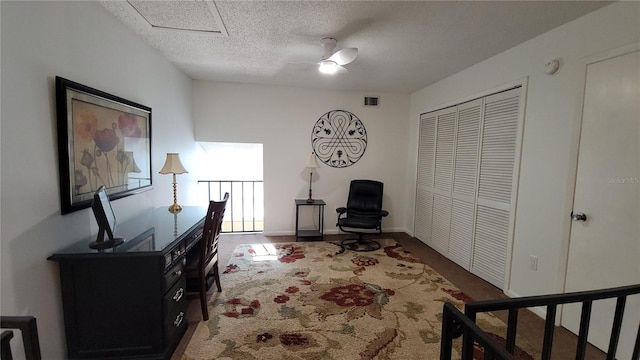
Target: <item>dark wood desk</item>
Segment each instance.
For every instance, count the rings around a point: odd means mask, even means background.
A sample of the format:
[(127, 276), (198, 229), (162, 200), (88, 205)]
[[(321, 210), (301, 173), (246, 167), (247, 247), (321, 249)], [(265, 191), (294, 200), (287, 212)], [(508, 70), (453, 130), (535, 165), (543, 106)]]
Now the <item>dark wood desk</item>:
[(123, 224), (118, 224), (115, 235), (125, 237), (125, 243), (115, 248), (101, 251), (90, 249), (88, 245), (93, 239), (87, 239), (52, 255), (48, 259), (59, 263), (68, 359), (108, 358), (113, 359), (169, 359), (187, 329), (186, 310), (186, 281), (184, 273), (185, 253), (201, 239), (207, 207), (184, 207), (180, 213), (174, 215), (163, 207), (144, 212)]

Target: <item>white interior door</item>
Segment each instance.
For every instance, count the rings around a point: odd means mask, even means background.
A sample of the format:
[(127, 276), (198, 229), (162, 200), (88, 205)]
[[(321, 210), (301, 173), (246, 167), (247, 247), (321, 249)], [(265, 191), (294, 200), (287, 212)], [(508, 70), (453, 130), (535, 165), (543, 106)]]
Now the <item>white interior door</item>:
[[(640, 53), (636, 47), (587, 65), (579, 154), (573, 212), (586, 214), (586, 221), (572, 221), (566, 280), (566, 292), (606, 288), (640, 283), (640, 80)], [(612, 325), (615, 300), (594, 302), (589, 331), (589, 341), (606, 352)], [(617, 359), (630, 359), (640, 320), (640, 295), (628, 298), (620, 341), (617, 354)], [(579, 331), (580, 305), (570, 305), (563, 308), (562, 325), (575, 333)]]

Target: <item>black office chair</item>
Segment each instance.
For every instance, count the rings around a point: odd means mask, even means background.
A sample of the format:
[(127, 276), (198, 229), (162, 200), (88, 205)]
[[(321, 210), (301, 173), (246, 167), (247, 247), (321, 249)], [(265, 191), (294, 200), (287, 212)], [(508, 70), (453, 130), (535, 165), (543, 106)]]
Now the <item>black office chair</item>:
[(341, 242), (342, 249), (346, 248), (356, 251), (373, 251), (379, 249), (380, 245), (377, 241), (363, 238), (365, 234), (376, 232), (381, 235), (381, 219), (389, 214), (387, 210), (382, 210), (383, 194), (383, 183), (378, 181), (370, 180), (351, 180), (348, 198), (347, 207), (340, 207), (336, 209), (338, 216), (337, 225), (342, 231), (350, 233), (358, 234), (357, 238), (346, 239)]

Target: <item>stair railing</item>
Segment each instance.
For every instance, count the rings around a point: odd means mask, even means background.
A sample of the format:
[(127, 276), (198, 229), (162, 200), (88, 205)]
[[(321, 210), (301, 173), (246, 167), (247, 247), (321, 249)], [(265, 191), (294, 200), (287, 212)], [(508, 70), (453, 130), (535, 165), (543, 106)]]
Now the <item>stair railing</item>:
[[(462, 351), (462, 359), (473, 359), (474, 341), (485, 347), (485, 354), (489, 351), (487, 359), (511, 359), (515, 348), (518, 316), (518, 311), (523, 308), (546, 306), (546, 315), (541, 359), (545, 360), (551, 358), (556, 316), (558, 305), (573, 303), (582, 303), (582, 307), (576, 352), (576, 359), (580, 360), (584, 359), (586, 353), (588, 332), (593, 301), (616, 298), (616, 306), (612, 323), (612, 329), (607, 354), (607, 360), (615, 359), (627, 297), (631, 295), (640, 294), (640, 284), (599, 290), (575, 292), (569, 293), (472, 302), (465, 304), (465, 315), (462, 319), (460, 311), (450, 304), (445, 304), (443, 311), (443, 331), (441, 339), (441, 360), (451, 359), (452, 339), (463, 336)], [(507, 333), (505, 349), (508, 356), (495, 349), (497, 343), (478, 337), (478, 330), (482, 332), (474, 323), (479, 312), (508, 311)], [(640, 323), (632, 356), (632, 360), (638, 360), (640, 356)]]

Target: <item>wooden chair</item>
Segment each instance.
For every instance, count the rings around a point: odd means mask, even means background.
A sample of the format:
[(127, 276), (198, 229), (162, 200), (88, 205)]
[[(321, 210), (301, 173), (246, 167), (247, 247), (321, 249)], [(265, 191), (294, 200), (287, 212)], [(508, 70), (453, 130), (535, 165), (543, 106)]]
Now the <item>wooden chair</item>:
[(204, 321), (208, 320), (207, 299), (207, 292), (213, 283), (216, 283), (218, 292), (221, 292), (221, 287), (218, 266), (218, 240), (229, 194), (226, 192), (224, 198), (220, 201), (210, 201), (204, 225), (202, 237), (198, 245), (187, 254), (186, 272), (188, 297), (192, 298), (199, 297)]
[[(21, 331), (24, 350), (24, 358), (27, 360), (41, 360), (41, 354), (36, 319), (32, 316), (0, 316), (0, 328), (5, 329), (17, 329)], [(13, 331), (8, 330), (2, 332), (0, 335), (0, 359), (5, 360), (12, 360), (13, 358), (12, 351), (10, 345), (10, 341), (13, 337)]]

